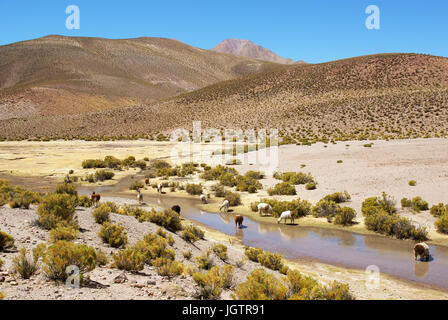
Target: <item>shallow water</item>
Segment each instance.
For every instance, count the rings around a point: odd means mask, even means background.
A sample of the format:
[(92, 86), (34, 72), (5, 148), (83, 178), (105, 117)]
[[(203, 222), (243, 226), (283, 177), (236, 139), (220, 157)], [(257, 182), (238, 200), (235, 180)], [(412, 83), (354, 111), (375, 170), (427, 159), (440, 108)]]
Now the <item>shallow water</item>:
[[(247, 246), (257, 247), (274, 252), (282, 252), (287, 259), (299, 261), (305, 259), (317, 260), (324, 263), (359, 269), (365, 269), (372, 265), (377, 266), (381, 272), (409, 280), (426, 283), (441, 288), (448, 289), (448, 248), (439, 246), (430, 246), (431, 258), (430, 262), (415, 261), (413, 254), (413, 242), (393, 239), (380, 236), (355, 234), (350, 232), (323, 228), (306, 227), (258, 222), (244, 216), (243, 229), (236, 229), (234, 222), (234, 214), (230, 213), (215, 214), (202, 211), (195, 207), (200, 200), (179, 199), (162, 196), (145, 197), (145, 201), (149, 204), (155, 204), (165, 207), (170, 207), (175, 204), (179, 204), (182, 208), (181, 216), (193, 220), (226, 234), (238, 237)], [(110, 189), (106, 188), (99, 191), (107, 193)]]

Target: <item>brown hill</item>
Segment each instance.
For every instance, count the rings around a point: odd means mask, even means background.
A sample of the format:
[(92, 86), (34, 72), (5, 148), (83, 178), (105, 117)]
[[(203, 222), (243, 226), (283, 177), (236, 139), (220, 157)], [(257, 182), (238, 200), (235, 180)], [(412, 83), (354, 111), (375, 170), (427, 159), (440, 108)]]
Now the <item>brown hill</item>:
[(226, 39), (219, 44), (215, 47), (211, 49), (213, 51), (232, 54), (240, 56), (278, 63), (285, 64), (294, 64), (294, 61), (291, 59), (282, 58), (273, 52), (267, 49), (248, 40), (236, 39)]
[(0, 130), (4, 136), (16, 138), (33, 136), (48, 137), (67, 137), (71, 138), (88, 137), (139, 135), (143, 136), (160, 132), (167, 133), (176, 128), (192, 129), (192, 121), (201, 120), (203, 127), (222, 128), (279, 128), (297, 140), (305, 138), (311, 139), (328, 138), (344, 139), (421, 137), (426, 136), (445, 136), (448, 129), (448, 58), (411, 54), (383, 54), (349, 59), (316, 65), (294, 65), (284, 69), (215, 84), (202, 89), (173, 98), (144, 106), (112, 110), (80, 115), (33, 118), (28, 120), (0, 121)]
[(207, 86), (214, 83), (281, 67), (276, 64), (195, 48), (175, 40), (156, 38), (146, 38), (114, 40), (95, 38), (77, 38), (58, 36), (49, 36), (44, 38), (12, 44), (0, 47), (0, 118), (4, 119), (42, 114), (61, 114), (94, 111), (152, 102), (156, 100), (173, 96)]

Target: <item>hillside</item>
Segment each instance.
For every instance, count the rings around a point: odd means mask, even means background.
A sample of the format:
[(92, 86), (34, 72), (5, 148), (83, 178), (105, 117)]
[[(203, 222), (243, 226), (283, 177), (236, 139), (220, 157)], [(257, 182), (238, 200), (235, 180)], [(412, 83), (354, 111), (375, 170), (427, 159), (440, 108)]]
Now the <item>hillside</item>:
[(50, 36), (42, 38), (13, 44), (0, 47), (0, 119), (18, 118), (36, 115), (51, 115), (103, 110), (151, 102), (201, 88), (220, 81), (233, 79), (254, 73), (272, 70), (281, 66), (266, 62), (195, 48), (175, 40), (158, 38), (144, 38), (115, 40), (96, 38), (77, 38), (58, 36)]
[(0, 126), (3, 137), (17, 138), (34, 136), (47, 137), (67, 137), (71, 138), (88, 137), (140, 135), (144, 136), (160, 132), (167, 133), (176, 128), (192, 129), (192, 121), (201, 120), (203, 127), (224, 128), (232, 127), (251, 128), (279, 128), (298, 140), (305, 138), (310, 139), (328, 138), (345, 139), (372, 138), (397, 138), (433, 136), (444, 136), (448, 129), (448, 58), (413, 54), (383, 54), (349, 59), (314, 65), (294, 65), (284, 69), (245, 77), (241, 79), (221, 82), (196, 91), (163, 101), (142, 106), (87, 114), (32, 118), (27, 120), (1, 121)]
[(267, 49), (248, 40), (236, 39), (226, 39), (216, 46), (210, 50), (213, 51), (232, 54), (271, 62), (283, 64), (294, 64), (294, 61), (291, 59), (282, 58), (273, 52)]

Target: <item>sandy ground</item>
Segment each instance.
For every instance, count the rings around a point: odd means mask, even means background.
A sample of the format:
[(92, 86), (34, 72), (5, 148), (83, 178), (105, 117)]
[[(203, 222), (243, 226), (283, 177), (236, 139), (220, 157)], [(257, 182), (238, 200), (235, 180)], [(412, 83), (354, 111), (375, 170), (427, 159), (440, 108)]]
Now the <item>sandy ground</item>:
[[(46, 300), (61, 299), (87, 300), (106, 299), (195, 299), (196, 286), (190, 275), (185, 274), (170, 280), (158, 275), (153, 267), (145, 266), (144, 270), (136, 274), (126, 272), (127, 282), (118, 284), (114, 283), (114, 278), (124, 273), (109, 266), (99, 267), (89, 273), (90, 279), (98, 283), (102, 288), (81, 287), (80, 289), (68, 289), (63, 285), (48, 281), (42, 273), (38, 273), (29, 280), (24, 280), (11, 273), (12, 259), (18, 253), (1, 253), (0, 256), (5, 263), (0, 273), (0, 292), (7, 294), (7, 299), (16, 300), (27, 300), (42, 299)], [(246, 276), (255, 269), (260, 268), (260, 265), (247, 260), (241, 248), (234, 248), (229, 245), (229, 237), (222, 237), (221, 241), (215, 240), (207, 235), (205, 240), (200, 240), (193, 245), (186, 242), (178, 235), (172, 233), (175, 240), (173, 247), (176, 253), (176, 260), (180, 261), (191, 268), (195, 268), (195, 259), (218, 242), (225, 242), (229, 247), (228, 251), (229, 257), (228, 263), (234, 265), (241, 260), (245, 261), (241, 268), (235, 267), (234, 278), (235, 284), (245, 281)], [(34, 208), (29, 210), (13, 209), (6, 206), (0, 208), (0, 223), (1, 229), (14, 237), (18, 249), (24, 247), (30, 250), (39, 244), (48, 241), (48, 232), (37, 227), (33, 223), (37, 216)], [(100, 228), (91, 215), (91, 209), (78, 208), (76, 213), (81, 227), (83, 231), (75, 242), (87, 244), (97, 249), (101, 249), (110, 256), (119, 249), (115, 249), (103, 244), (98, 234)], [(134, 217), (111, 214), (111, 222), (124, 224), (130, 245), (143, 238), (144, 234), (156, 231), (159, 227), (149, 222), (139, 223)], [(126, 204), (136, 205), (135, 201), (116, 198), (105, 198), (104, 201), (113, 201), (120, 204)], [(193, 257), (188, 261), (183, 257), (182, 253), (191, 250)], [(213, 255), (214, 264), (222, 267), (225, 263)], [(231, 290), (222, 293), (222, 299), (230, 299)], [(268, 270), (279, 277), (280, 273)], [(151, 209), (146, 205), (144, 209)]]

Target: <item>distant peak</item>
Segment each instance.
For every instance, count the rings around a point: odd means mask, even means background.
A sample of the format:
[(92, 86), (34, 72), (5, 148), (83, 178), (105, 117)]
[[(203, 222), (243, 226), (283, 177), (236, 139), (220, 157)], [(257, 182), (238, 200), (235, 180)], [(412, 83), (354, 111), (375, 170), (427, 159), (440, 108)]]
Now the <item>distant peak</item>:
[(230, 39), (230, 38), (223, 41), (211, 50), (213, 51), (231, 54), (238, 55), (250, 58), (277, 63), (284, 64), (294, 64), (295, 62), (291, 59), (284, 58), (279, 56), (273, 52), (249, 40), (245, 39)]

